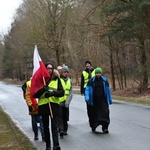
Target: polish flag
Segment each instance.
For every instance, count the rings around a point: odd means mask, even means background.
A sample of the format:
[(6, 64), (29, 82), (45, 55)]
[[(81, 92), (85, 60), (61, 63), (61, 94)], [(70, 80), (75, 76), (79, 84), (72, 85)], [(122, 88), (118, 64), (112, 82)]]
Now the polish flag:
[(39, 55), (38, 50), (36, 44), (34, 49), (33, 64), (33, 72), (31, 82), (31, 89), (30, 87), (31, 96), (33, 96), (40, 88), (44, 86), (46, 82), (50, 79), (50, 75), (47, 70)]

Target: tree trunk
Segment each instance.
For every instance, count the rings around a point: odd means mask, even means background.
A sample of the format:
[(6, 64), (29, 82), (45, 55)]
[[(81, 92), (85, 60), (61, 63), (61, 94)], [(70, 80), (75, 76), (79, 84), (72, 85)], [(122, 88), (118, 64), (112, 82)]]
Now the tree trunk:
[(148, 86), (148, 75), (147, 64), (147, 60), (145, 47), (144, 40), (140, 40), (140, 43), (141, 47), (140, 48), (141, 52), (140, 50), (141, 54), (141, 91), (147, 90)]
[(109, 38), (110, 52), (110, 65), (111, 71), (112, 85), (113, 91), (116, 91), (115, 79), (114, 68), (113, 62), (114, 64), (113, 57), (113, 48), (111, 39)]

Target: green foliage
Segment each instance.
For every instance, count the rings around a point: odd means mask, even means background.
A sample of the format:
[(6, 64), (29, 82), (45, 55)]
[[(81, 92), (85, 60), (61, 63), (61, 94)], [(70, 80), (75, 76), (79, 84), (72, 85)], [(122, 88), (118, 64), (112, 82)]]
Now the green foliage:
[(117, 40), (128, 41), (132, 41), (138, 39), (148, 39), (150, 36), (150, 32), (149, 28), (148, 23), (149, 18), (146, 15), (146, 11), (144, 8), (144, 7), (148, 7), (150, 6), (148, 1), (146, 0), (141, 1), (137, 0), (137, 1), (130, 3), (124, 4), (124, 5), (117, 2), (112, 5), (108, 8), (104, 10), (105, 13), (111, 16), (114, 14), (116, 17), (111, 25), (109, 30), (107, 33), (108, 36), (112, 36), (116, 38)]
[[(147, 0), (142, 0), (144, 1), (138, 0), (133, 1), (130, 3), (119, 3), (115, 0), (113, 4), (103, 9), (104, 14), (105, 13), (106, 17), (113, 18), (108, 30), (106, 31), (106, 35), (114, 39), (117, 48), (119, 48), (117, 55), (121, 53), (127, 49), (120, 49), (128, 43), (132, 45), (136, 45), (136, 50), (135, 52), (135, 47), (131, 49), (131, 46), (127, 47), (130, 49), (130, 54), (133, 53), (137, 57), (138, 53), (140, 57), (137, 59), (137, 63), (139, 68), (138, 72), (135, 74), (139, 74), (141, 89), (147, 89), (148, 83), (148, 72), (147, 74), (148, 68), (147, 70), (148, 65), (147, 50), (146, 43), (150, 37), (150, 25), (149, 21), (150, 17), (149, 14), (150, 2)], [(120, 67), (120, 73), (123, 69), (123, 63)], [(119, 61), (119, 63), (120, 66), (120, 62)], [(120, 56), (119, 59), (120, 60)]]

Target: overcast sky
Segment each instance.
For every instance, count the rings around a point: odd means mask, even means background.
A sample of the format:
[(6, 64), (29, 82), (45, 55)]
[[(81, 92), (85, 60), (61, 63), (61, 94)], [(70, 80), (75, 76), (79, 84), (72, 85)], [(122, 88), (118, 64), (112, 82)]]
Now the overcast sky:
[(23, 0), (0, 0), (0, 35), (1, 33), (5, 33), (9, 30), (7, 29), (10, 29), (11, 24), (13, 21), (13, 17), (17, 8), (18, 8), (22, 1)]

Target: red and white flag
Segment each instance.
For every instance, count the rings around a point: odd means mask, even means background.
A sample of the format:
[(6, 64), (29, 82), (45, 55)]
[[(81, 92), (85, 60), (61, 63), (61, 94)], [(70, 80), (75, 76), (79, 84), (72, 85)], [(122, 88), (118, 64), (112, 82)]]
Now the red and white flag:
[(42, 87), (45, 85), (45, 81), (46, 82), (50, 79), (50, 75), (47, 70), (39, 55), (38, 50), (36, 44), (34, 49), (33, 64), (33, 72), (31, 82), (31, 86), (30, 91), (32, 96)]

